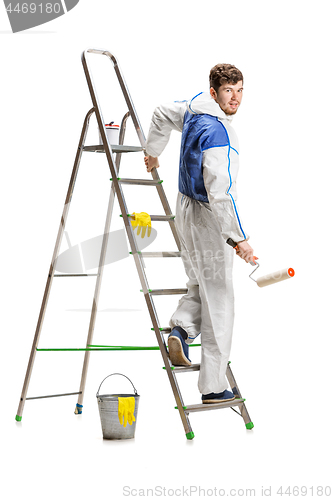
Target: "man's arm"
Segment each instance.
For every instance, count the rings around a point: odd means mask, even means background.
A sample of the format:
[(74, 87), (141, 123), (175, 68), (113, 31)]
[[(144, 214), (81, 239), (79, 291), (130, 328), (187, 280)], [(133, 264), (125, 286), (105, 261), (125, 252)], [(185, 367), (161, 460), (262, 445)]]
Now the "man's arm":
[(187, 108), (186, 106), (186, 102), (173, 102), (175, 103), (164, 104), (156, 108), (153, 114), (150, 126), (145, 150), (146, 150), (148, 157), (146, 157), (145, 162), (147, 167), (147, 171), (150, 172), (155, 167), (159, 167), (158, 158), (165, 148), (170, 138), (172, 130), (176, 130), (182, 132), (184, 116)]
[(236, 253), (247, 262), (253, 259), (253, 250), (246, 240), (249, 238), (243, 227), (234, 197), (230, 194), (231, 180), (229, 169), (228, 145), (223, 147), (215, 147), (205, 150), (203, 156), (203, 176), (209, 202), (211, 208), (221, 228), (222, 235), (225, 240), (230, 238), (237, 243), (238, 249)]

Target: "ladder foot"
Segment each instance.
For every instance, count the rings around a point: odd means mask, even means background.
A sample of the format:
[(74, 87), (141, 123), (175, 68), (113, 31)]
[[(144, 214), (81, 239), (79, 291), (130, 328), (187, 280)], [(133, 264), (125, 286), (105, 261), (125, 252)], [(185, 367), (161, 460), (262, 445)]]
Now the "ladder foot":
[(246, 429), (251, 430), (254, 426), (255, 425), (251, 422), (250, 422), (246, 424)]
[(22, 420), (22, 416), (16, 415), (15, 420), (19, 422)]
[(82, 414), (82, 410), (83, 406), (84, 405), (76, 404), (75, 412), (73, 413), (78, 414)]
[(186, 437), (187, 439), (192, 440), (194, 437), (194, 432), (192, 431), (188, 433), (187, 432)]

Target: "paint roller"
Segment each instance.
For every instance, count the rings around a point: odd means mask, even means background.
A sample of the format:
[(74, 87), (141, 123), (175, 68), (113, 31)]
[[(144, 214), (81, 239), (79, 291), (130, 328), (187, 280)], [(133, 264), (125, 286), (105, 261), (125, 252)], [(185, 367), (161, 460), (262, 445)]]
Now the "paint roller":
[[(249, 261), (251, 265), (256, 267), (249, 276), (252, 280), (256, 282), (259, 287), (264, 287), (290, 278), (294, 276), (295, 272), (293, 268), (287, 268), (280, 271), (268, 274), (261, 277), (256, 280), (252, 278), (252, 274), (258, 269), (259, 263), (255, 260), (258, 258), (254, 256), (253, 261)], [(237, 249), (237, 244), (231, 238), (227, 238), (227, 243), (234, 248)]]

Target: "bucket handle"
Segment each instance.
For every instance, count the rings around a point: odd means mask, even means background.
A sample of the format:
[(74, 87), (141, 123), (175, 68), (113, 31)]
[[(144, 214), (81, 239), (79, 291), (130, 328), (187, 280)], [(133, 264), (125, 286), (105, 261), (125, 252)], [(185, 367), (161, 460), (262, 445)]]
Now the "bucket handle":
[(135, 389), (134, 385), (130, 379), (126, 376), (120, 373), (114, 373), (112, 374), (111, 374), (104, 378), (104, 379), (101, 383), (98, 389), (96, 396), (97, 397), (99, 396), (99, 392), (102, 384), (106, 379), (107, 378), (114, 375), (119, 375), (123, 376), (128, 379), (131, 383), (133, 387), (135, 394), (135, 396), (139, 395), (137, 393), (136, 387)]

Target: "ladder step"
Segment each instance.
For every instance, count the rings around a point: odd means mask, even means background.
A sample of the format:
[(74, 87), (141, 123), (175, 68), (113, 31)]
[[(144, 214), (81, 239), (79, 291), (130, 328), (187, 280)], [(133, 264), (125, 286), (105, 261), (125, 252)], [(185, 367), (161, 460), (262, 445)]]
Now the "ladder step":
[(236, 399), (232, 401), (228, 401), (219, 403), (208, 404), (201, 403), (203, 404), (188, 405), (184, 407), (185, 412), (187, 413), (191, 412), (206, 411), (227, 408), (241, 405), (245, 400), (244, 398), (236, 398)]
[(163, 251), (165, 252), (141, 252), (141, 254), (144, 258), (161, 257), (181, 257), (181, 252), (177, 251), (171, 252), (173, 251), (167, 252)]
[[(142, 147), (133, 146), (117, 145), (111, 145), (112, 152), (115, 153), (119, 153), (136, 152), (143, 151)], [(93, 145), (91, 146), (85, 146), (83, 147), (83, 151), (92, 152), (96, 152), (105, 153), (105, 150), (104, 145)]]
[[(186, 289), (156, 289), (154, 290), (150, 289), (148, 290), (151, 295), (167, 295), (182, 294), (186, 294), (188, 290)], [(141, 292), (144, 290), (140, 290)]]
[(94, 276), (98, 276), (98, 274), (54, 274), (54, 277), (79, 277)]
[[(117, 178), (118, 182), (123, 184), (142, 185), (155, 186), (159, 185), (164, 181), (162, 180), (157, 180), (139, 179), (119, 178)], [(110, 180), (112, 181), (112, 177)]]
[(200, 369), (200, 364), (193, 364), (190, 366), (175, 366), (172, 368), (174, 372), (180, 373), (185, 372), (199, 371)]

